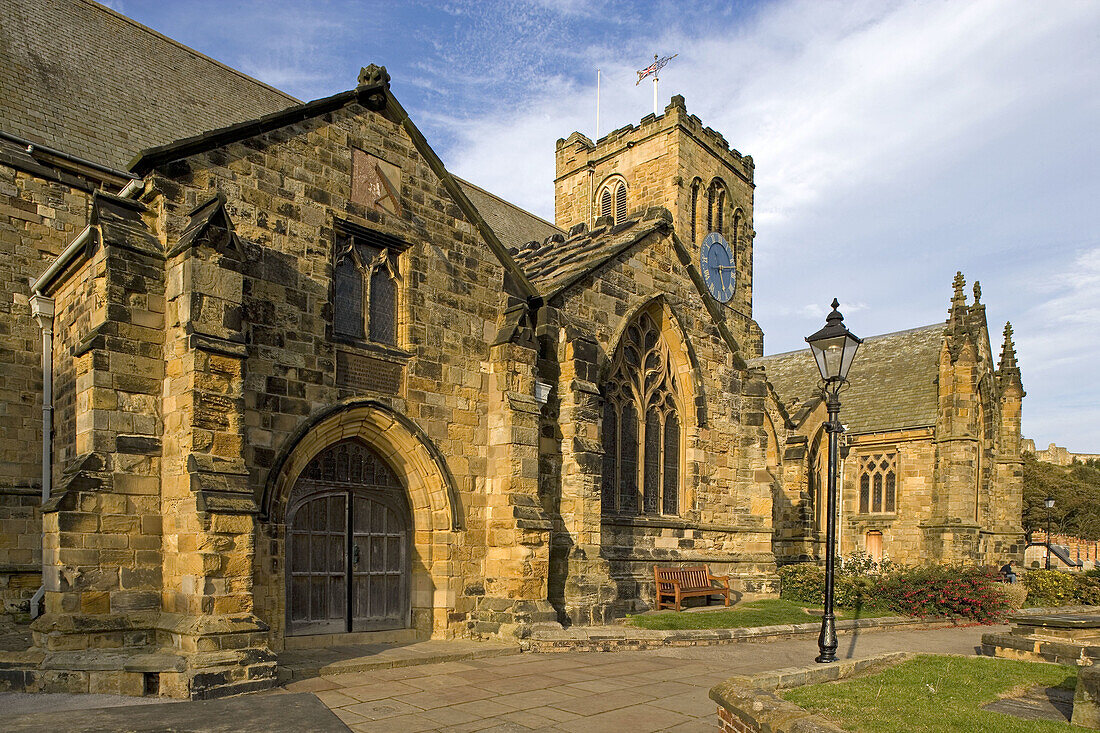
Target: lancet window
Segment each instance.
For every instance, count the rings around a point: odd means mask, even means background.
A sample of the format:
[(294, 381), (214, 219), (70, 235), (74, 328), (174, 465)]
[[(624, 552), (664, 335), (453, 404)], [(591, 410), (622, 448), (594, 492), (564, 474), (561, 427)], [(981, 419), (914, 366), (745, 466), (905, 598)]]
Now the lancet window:
[(675, 515), (679, 513), (682, 432), (677, 384), (671, 355), (656, 323), (648, 314), (643, 313), (627, 328), (613, 362), (611, 375), (603, 387), (604, 403), (602, 431), (604, 454), (602, 485), (602, 507), (605, 514), (654, 514)]

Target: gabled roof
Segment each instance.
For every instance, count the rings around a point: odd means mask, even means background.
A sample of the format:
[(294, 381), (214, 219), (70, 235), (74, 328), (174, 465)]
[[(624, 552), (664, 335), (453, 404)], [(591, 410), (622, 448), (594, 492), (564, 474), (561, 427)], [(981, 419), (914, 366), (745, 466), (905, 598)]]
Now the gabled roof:
[(517, 248), (533, 240), (541, 241), (555, 234), (565, 233), (553, 224), (461, 178), (455, 177), (464, 192), (506, 248)]
[(4, 0), (0, 34), (0, 130), (37, 142), (105, 166), (122, 169), (137, 152), (148, 147), (274, 112), (299, 102), (295, 98), (228, 67), (90, 0)]
[(590, 231), (582, 224), (574, 227), (567, 238), (559, 232), (541, 241), (531, 241), (510, 251), (531, 281), (545, 298), (550, 298), (596, 270), (608, 261), (634, 246), (650, 234), (657, 231), (670, 231), (670, 217), (666, 210), (656, 207), (614, 226), (602, 222)]
[[(937, 379), (945, 327), (942, 323), (909, 330), (865, 338), (849, 373), (850, 386), (842, 394), (841, 421), (849, 426), (849, 433), (860, 434), (910, 428), (934, 426), (939, 409)], [(749, 360), (749, 366), (764, 367), (766, 377), (797, 423), (807, 415), (798, 415), (798, 405), (804, 405), (816, 397), (820, 378), (818, 370), (807, 348), (800, 350)]]

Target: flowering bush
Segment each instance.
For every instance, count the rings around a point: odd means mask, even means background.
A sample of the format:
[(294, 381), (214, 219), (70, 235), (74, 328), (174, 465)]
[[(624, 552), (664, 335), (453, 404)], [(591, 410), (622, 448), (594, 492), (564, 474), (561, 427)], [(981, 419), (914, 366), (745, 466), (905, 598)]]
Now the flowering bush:
[[(963, 617), (983, 622), (999, 619), (1010, 607), (1009, 599), (998, 589), (1000, 576), (994, 569), (951, 565), (912, 567), (888, 564), (867, 563), (865, 559), (857, 558), (838, 567), (834, 580), (836, 605), (851, 608), (860, 606), (886, 608), (902, 615)], [(824, 569), (817, 564), (803, 563), (779, 568), (783, 598), (797, 602), (821, 604), (824, 598)]]
[(1077, 602), (1076, 597), (1077, 583), (1072, 575), (1054, 570), (1046, 570), (1034, 569), (1024, 573), (1021, 580), (1028, 590), (1028, 596), (1032, 605), (1039, 606), (1052, 606), (1071, 605)]
[(1001, 576), (994, 569), (956, 565), (935, 565), (924, 567), (904, 568), (886, 575), (876, 591), (879, 602), (897, 613), (910, 616), (946, 616), (967, 618), (982, 622), (988, 622), (1001, 618), (1008, 609), (1008, 599), (995, 586)]

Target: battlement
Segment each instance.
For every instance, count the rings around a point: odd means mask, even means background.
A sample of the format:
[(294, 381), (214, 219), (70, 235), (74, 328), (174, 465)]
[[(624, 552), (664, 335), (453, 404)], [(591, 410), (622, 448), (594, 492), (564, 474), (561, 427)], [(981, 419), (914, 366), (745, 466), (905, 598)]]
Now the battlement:
[(655, 135), (671, 132), (677, 127), (737, 172), (738, 176), (751, 184), (754, 176), (754, 163), (752, 157), (741, 153), (730, 145), (721, 133), (703, 124), (698, 116), (688, 113), (683, 95), (674, 95), (661, 115), (649, 114), (642, 118), (637, 125), (629, 124), (609, 132), (594, 142), (587, 136), (577, 131), (565, 138), (558, 139), (556, 144), (557, 178), (568, 175), (581, 166), (593, 164), (631, 148)]

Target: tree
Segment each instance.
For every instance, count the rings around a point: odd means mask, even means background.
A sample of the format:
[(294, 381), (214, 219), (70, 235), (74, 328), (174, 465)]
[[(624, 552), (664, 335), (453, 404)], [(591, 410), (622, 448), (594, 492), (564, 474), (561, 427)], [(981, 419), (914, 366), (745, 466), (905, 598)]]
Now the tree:
[(1071, 535), (1094, 540), (1100, 539), (1100, 467), (1086, 463), (1065, 467), (1037, 460), (1027, 453), (1024, 457), (1024, 508), (1022, 520), (1025, 531), (1046, 531), (1047, 514), (1044, 501), (1049, 495), (1055, 499), (1055, 506), (1050, 512), (1052, 532)]

